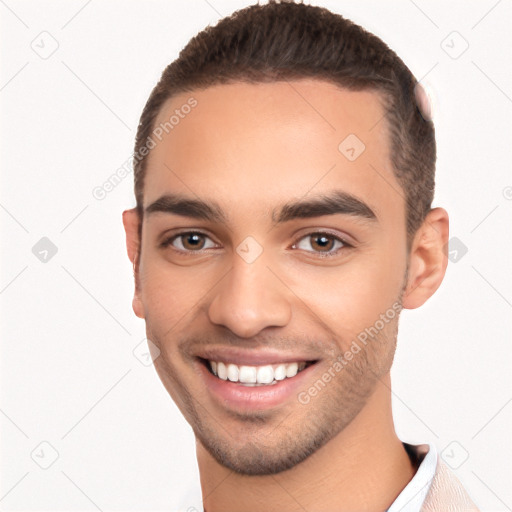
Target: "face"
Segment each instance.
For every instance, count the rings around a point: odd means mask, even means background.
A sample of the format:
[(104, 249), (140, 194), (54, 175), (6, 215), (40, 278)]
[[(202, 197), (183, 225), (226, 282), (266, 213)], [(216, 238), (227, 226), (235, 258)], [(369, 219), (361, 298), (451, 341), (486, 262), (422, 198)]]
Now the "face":
[(389, 372), (395, 349), (398, 319), (407, 268), (405, 205), (402, 191), (392, 171), (385, 121), (376, 124), (385, 115), (377, 93), (346, 91), (324, 81), (300, 80), (266, 84), (228, 84), (176, 96), (164, 105), (156, 124), (164, 122), (192, 97), (198, 102), (149, 153), (144, 192), (144, 211), (134, 310), (146, 320), (147, 337), (161, 352), (154, 362), (158, 375), (194, 431), (199, 442), (223, 465), (244, 474), (272, 474), (295, 466), (341, 432), (363, 410), (379, 379)]

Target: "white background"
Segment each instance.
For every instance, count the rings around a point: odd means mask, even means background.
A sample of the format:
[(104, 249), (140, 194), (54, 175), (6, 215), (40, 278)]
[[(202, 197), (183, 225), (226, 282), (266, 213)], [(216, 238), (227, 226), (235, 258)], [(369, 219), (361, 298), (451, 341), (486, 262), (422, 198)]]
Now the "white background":
[[(132, 353), (145, 337), (144, 323), (131, 312), (132, 270), (125, 251), (121, 211), (134, 205), (131, 174), (101, 201), (94, 198), (91, 190), (105, 182), (130, 156), (141, 109), (164, 68), (197, 31), (251, 2), (218, 0), (160, 1), (29, 1), (0, 0), (2, 65), (0, 82), (2, 171), (0, 199), (1, 247), (1, 455), (0, 510), (19, 510), (201, 510), (193, 435), (152, 368), (143, 365)], [(422, 309), (403, 313), (393, 373), (393, 404), (398, 436), (411, 443), (433, 442), (452, 467), (469, 457), (454, 471), (482, 511), (512, 510), (512, 453), (511, 318), (512, 300), (510, 215), (512, 207), (511, 145), (512, 89), (511, 0), (451, 1), (314, 1), (346, 16), (383, 38), (403, 59), (433, 96), (438, 148), (436, 205), (449, 209), (452, 232), (469, 250), (449, 265), (444, 284)], [(49, 238), (59, 251), (44, 264), (31, 249), (43, 237)], [(48, 50), (58, 43), (58, 49), (46, 59), (37, 54)], [(39, 466), (51, 463), (53, 449), (59, 456), (47, 470)]]

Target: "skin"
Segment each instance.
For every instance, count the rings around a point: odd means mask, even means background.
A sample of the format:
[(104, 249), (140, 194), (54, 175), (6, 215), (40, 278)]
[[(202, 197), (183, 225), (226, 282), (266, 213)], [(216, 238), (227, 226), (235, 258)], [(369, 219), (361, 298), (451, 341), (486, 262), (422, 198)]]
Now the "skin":
[[(134, 313), (146, 321), (147, 336), (161, 352), (153, 363), (164, 385), (194, 430), (205, 511), (211, 512), (290, 511), (301, 507), (310, 511), (386, 511), (417, 470), (395, 432), (391, 411), (390, 370), (396, 346), (398, 313), (365, 345), (306, 405), (294, 396), (274, 408), (241, 412), (215, 399), (200, 379), (195, 355), (206, 346), (277, 350), (317, 360), (301, 390), (306, 392), (350, 347), (354, 339), (394, 306), (412, 309), (421, 306), (439, 287), (448, 263), (443, 249), (448, 239), (448, 214), (441, 208), (432, 209), (412, 240), (411, 251), (407, 251), (405, 196), (391, 169), (386, 122), (370, 130), (384, 114), (378, 93), (348, 91), (319, 80), (305, 79), (267, 84), (234, 83), (178, 95), (165, 104), (156, 123), (164, 121), (192, 95), (198, 104), (150, 153), (145, 181), (144, 204), (145, 208), (166, 193), (180, 193), (190, 198), (215, 201), (229, 219), (224, 224), (161, 212), (143, 215), (141, 240), (138, 236), (139, 218), (135, 209), (123, 212), (129, 258), (134, 262), (136, 289), (133, 301)], [(374, 220), (347, 214), (324, 215), (275, 224), (270, 213), (290, 201), (315, 197), (337, 189), (363, 200), (377, 216)], [(355, 134), (367, 147), (352, 163), (337, 148), (348, 134)], [(249, 264), (235, 250), (247, 236), (252, 236), (264, 251)], [(179, 231), (203, 231), (198, 250), (186, 237), (175, 237), (169, 246), (160, 248), (159, 243)], [(322, 246), (312, 234), (320, 231), (346, 240), (351, 245)], [(324, 258), (325, 251), (335, 253), (334, 257)]]

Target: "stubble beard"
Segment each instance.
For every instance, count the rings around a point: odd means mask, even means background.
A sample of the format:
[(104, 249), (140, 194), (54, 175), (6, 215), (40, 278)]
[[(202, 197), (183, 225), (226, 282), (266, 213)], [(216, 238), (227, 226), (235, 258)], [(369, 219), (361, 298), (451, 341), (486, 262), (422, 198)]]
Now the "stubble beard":
[[(251, 476), (276, 474), (294, 467), (308, 458), (344, 430), (362, 410), (375, 390), (378, 382), (390, 371), (396, 349), (399, 315), (399, 311), (395, 318), (365, 344), (360, 344), (361, 349), (345, 367), (307, 404), (295, 403), (292, 412), (278, 419), (280, 413), (260, 411), (243, 415), (230, 413), (237, 429), (231, 433), (229, 425), (223, 425), (199, 404), (185, 387), (175, 377), (177, 373), (165, 356), (155, 360), (155, 366), (160, 378), (193, 429), (196, 439), (219, 464), (239, 474)], [(343, 358), (344, 351), (340, 349), (332, 358), (323, 360), (325, 370), (334, 367), (335, 362)], [(402, 289), (397, 301), (400, 305), (407, 280), (407, 271)], [(309, 380), (308, 387), (315, 383)]]
[[(296, 399), (292, 412), (281, 418), (282, 414), (264, 412), (242, 415), (231, 414), (236, 425), (236, 432), (230, 432), (228, 425), (219, 425), (207, 414), (194, 414), (195, 421), (191, 423), (197, 440), (221, 465), (239, 474), (255, 476), (276, 474), (289, 469), (304, 461), (345, 429), (362, 410), (375, 390), (379, 380), (389, 372), (395, 352), (398, 318), (390, 334), (381, 333), (370, 340), (332, 380), (319, 390), (318, 394), (305, 405)], [(341, 351), (333, 359), (323, 361), (326, 370), (332, 368), (338, 357), (344, 355)], [(318, 372), (317, 379), (308, 381), (308, 386), (313, 385), (322, 374)]]

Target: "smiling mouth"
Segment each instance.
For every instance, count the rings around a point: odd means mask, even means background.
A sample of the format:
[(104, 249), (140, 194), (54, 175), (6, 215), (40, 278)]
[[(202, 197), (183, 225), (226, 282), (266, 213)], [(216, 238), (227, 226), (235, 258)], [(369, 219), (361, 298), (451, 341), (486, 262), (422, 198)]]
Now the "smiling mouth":
[(257, 386), (269, 386), (277, 384), (281, 381), (295, 377), (295, 376), (306, 368), (316, 363), (318, 361), (302, 361), (272, 364), (251, 366), (249, 365), (238, 365), (233, 363), (222, 361), (216, 361), (199, 358), (201, 362), (208, 370), (213, 375), (221, 380), (228, 381), (250, 387)]

